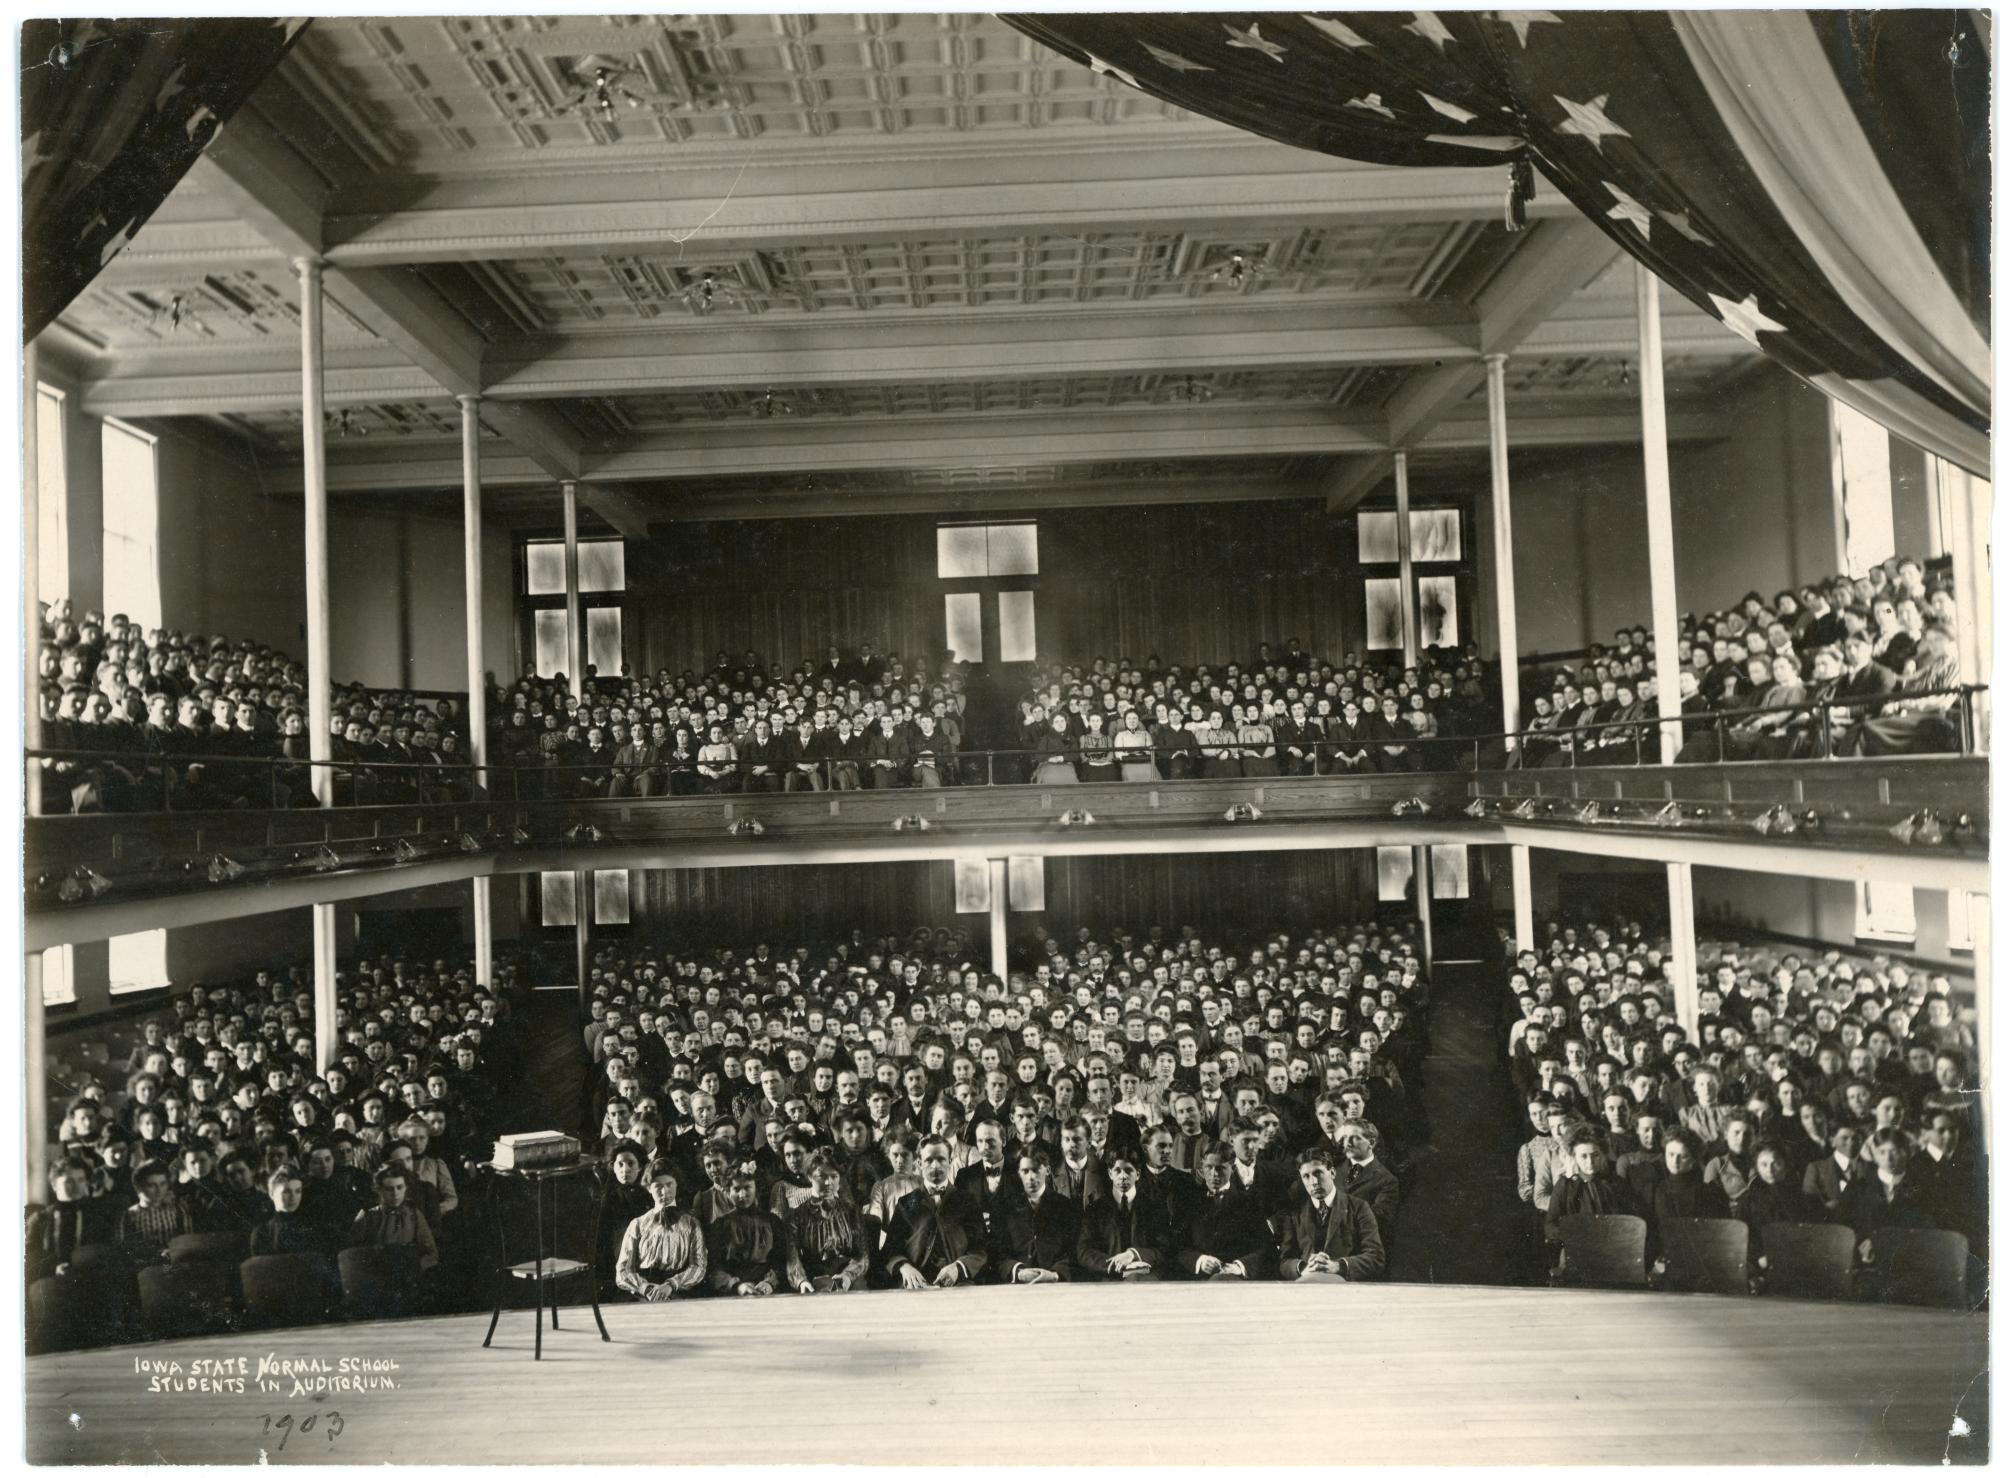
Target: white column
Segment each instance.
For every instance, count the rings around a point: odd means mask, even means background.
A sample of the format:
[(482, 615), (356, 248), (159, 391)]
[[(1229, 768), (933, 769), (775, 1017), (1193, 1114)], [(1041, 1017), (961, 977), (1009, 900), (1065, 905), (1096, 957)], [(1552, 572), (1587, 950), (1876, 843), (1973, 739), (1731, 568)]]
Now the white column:
[[(22, 557), (23, 561), (24, 744), (36, 747), (41, 739), (39, 658), (40, 608), (38, 586), (39, 564), (39, 478), (37, 433), (38, 348), (31, 340), (24, 352), (23, 432), (24, 436)], [(24, 1141), (27, 1201), (39, 1204), (53, 1195), (47, 1183), (48, 1122), (45, 1017), (42, 983), (43, 955), (34, 951), (24, 955), (23, 1002)], [(27, 816), (40, 816), (41, 773), (38, 763), (25, 766), (25, 807)]]
[[(1991, 894), (1976, 893), (1966, 897), (1966, 912), (1972, 916), (1972, 1014), (1979, 1019), (1972, 1022), (1978, 1054), (1980, 1102), (1992, 1102), (1994, 1021), (1994, 903)], [(1980, 1147), (1990, 1159), (1994, 1150), (1994, 1115), (1980, 1113), (1980, 1122), (1986, 1131), (1986, 1141)]]
[(336, 906), (329, 904), (312, 904), (313, 946), (313, 990), (315, 1057), (318, 1072), (323, 1074), (336, 1057), (337, 959)]
[(989, 915), (990, 949), (993, 973), (1004, 982), (1008, 979), (1008, 864), (1004, 858), (991, 858), (989, 862)]
[(1420, 629), (1418, 624), (1410, 517), (1407, 452), (1399, 450), (1394, 455), (1396, 514), (1399, 551), (1399, 572), (1403, 637), (1403, 661), (1406, 669), (1417, 666), (1420, 652)]
[(301, 292), (302, 399), (305, 506), (305, 572), (309, 758), (313, 761), (312, 785), (321, 806), (332, 805), (331, 732), (329, 548), (323, 377), (323, 305), (321, 265), (304, 257), (295, 260)]
[(1511, 736), (1521, 727), (1520, 682), (1506, 400), (1505, 353), (1486, 355), (1491, 493), (1490, 519), (1496, 577), (1497, 645), (1503, 706), (1503, 729), (1509, 734), (1505, 747), (1512, 751), (1516, 741)]
[(579, 869), (574, 872), (576, 905), (576, 950), (579, 996), (586, 1018), (588, 1014), (590, 968), (591, 926), (594, 902), (592, 895), (593, 875), (589, 870)]
[(564, 524), (564, 561), (566, 594), (567, 644), (566, 660), (571, 692), (580, 699), (583, 695), (585, 642), (582, 628), (578, 582), (577, 485), (572, 479), (562, 483)]
[(43, 956), (38, 951), (25, 954), (23, 975), (24, 1005), (23, 1068), (25, 1087), (23, 1132), (24, 1136), (26, 1199), (31, 1205), (45, 1202), (53, 1197), (47, 1180), (49, 1133), (47, 1106), (48, 1086), (42, 976)]
[(485, 785), (488, 779), (486, 692), (484, 687), (482, 525), (478, 404), (478, 395), (458, 396), (461, 413), (467, 677), (468, 685), (466, 712), (470, 757), (478, 784)]
[(1512, 882), (1513, 914), (1513, 930), (1518, 948), (1537, 948), (1534, 919), (1530, 850), (1526, 845), (1509, 845)]
[(1425, 973), (1429, 976), (1434, 964), (1431, 857), (1429, 845), (1413, 846), (1418, 916)]
[[(39, 589), (39, 541), (38, 344), (30, 340), (24, 350), (24, 394), (22, 402), (23, 454), (22, 528), (24, 691), (24, 747), (39, 747), (42, 736), (39, 660), (41, 609)], [(28, 817), (42, 814), (41, 797), (43, 777), (39, 762), (25, 767), (25, 807)], [(31, 1178), (30, 1193), (36, 1197), (46, 1192), (47, 1186)], [(30, 1103), (40, 1101), (31, 1075)], [(32, 998), (34, 1009), (39, 1010), (39, 994)], [(32, 957), (39, 973), (39, 955)]]
[[(1955, 465), (1933, 458), (1942, 509), (1944, 546), (1952, 561), (1956, 615), (1955, 636), (1961, 683), (1982, 685), (1990, 680), (1990, 623), (1992, 618), (1990, 570), (1991, 485)], [(1990, 696), (1975, 704), (1975, 743), (1984, 745), (1990, 714)]]
[(481, 987), (490, 987), (493, 980), (492, 879), (489, 875), (472, 878), (473, 920), (475, 963), (475, 980)]
[(1699, 1049), (1698, 1004), (1692, 863), (1666, 863), (1669, 898), (1670, 954), (1668, 973), (1672, 987), (1675, 1020), (1684, 1027), (1690, 1039)]
[(1672, 763), (1681, 746), (1680, 664), (1678, 654), (1679, 614), (1676, 586), (1658, 279), (1642, 266), (1636, 268), (1640, 353), (1642, 426), (1652, 622), (1655, 644), (1659, 715), (1665, 721), (1661, 729), (1661, 763)]

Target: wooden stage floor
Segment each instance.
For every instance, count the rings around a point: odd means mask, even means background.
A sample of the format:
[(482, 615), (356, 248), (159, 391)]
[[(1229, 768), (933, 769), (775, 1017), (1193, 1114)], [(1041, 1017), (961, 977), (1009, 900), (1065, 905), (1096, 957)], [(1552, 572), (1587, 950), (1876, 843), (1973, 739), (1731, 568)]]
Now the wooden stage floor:
[[(1265, 1285), (1001, 1288), (609, 1307), (612, 1344), (600, 1343), (585, 1306), (531, 1362), (532, 1314), (506, 1314), (492, 1350), (481, 1350), (485, 1315), (225, 1337), (41, 1357), (26, 1362), (26, 1455), (35, 1463), (579, 1463), (1155, 1464), (1984, 1462), (1988, 1452), (1988, 1337), (1985, 1315), (1658, 1294), (1400, 1285), (1297, 1287)], [(261, 1391), (255, 1375), (261, 1357), (321, 1360), (393, 1361), (392, 1388), (299, 1395), (288, 1377)], [(137, 1362), (177, 1361), (184, 1381), (197, 1360), (247, 1362), (243, 1393), (155, 1392)]]

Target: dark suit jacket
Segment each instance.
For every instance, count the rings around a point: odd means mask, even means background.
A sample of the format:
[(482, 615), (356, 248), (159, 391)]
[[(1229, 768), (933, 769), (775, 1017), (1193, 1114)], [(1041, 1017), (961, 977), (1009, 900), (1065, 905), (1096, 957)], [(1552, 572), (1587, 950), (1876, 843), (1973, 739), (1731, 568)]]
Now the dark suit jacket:
[(1065, 1197), (1081, 1209), (1110, 1195), (1108, 1176), (1099, 1157), (1092, 1152), (1081, 1171), (1072, 1170), (1064, 1161), (1057, 1159), (1051, 1171), (1050, 1191)]
[(1081, 1272), (1100, 1278), (1117, 1277), (1106, 1269), (1109, 1258), (1129, 1248), (1136, 1249), (1157, 1275), (1164, 1272), (1173, 1251), (1172, 1213), (1166, 1198), (1143, 1182), (1129, 1207), (1121, 1208), (1113, 1197), (1097, 1201), (1084, 1208), (1076, 1259)]
[(1204, 1253), (1227, 1263), (1241, 1260), (1250, 1279), (1269, 1279), (1276, 1273), (1277, 1251), (1263, 1210), (1251, 1195), (1239, 1189), (1230, 1189), (1217, 1196), (1203, 1190), (1184, 1224), (1180, 1246), (1175, 1255), (1176, 1265), (1186, 1274), (1194, 1277), (1197, 1262)]
[(1364, 1167), (1357, 1167), (1350, 1163), (1341, 1164), (1337, 1173), (1341, 1189), (1365, 1202), (1374, 1214), (1385, 1243), (1393, 1237), (1394, 1226), (1400, 1203), (1400, 1183), (1396, 1176), (1386, 1168), (1378, 1157)]
[(1031, 1206), (1023, 1195), (1008, 1208), (1002, 1225), (997, 1252), (998, 1277), (1004, 1282), (1012, 1282), (1017, 1271), (1023, 1266), (1042, 1268), (1055, 1272), (1065, 1282), (1076, 1278), (1075, 1253), (1083, 1219), (1075, 1203), (1051, 1190), (1044, 1194), (1039, 1204)]
[(1174, 1230), (1176, 1241), (1180, 1240), (1190, 1219), (1199, 1205), (1203, 1195), (1201, 1184), (1193, 1175), (1170, 1166), (1158, 1173), (1146, 1168), (1140, 1172), (1142, 1185), (1149, 1185), (1165, 1197), (1170, 1211), (1170, 1224)]
[(915, 1190), (900, 1199), (886, 1229), (883, 1268), (893, 1281), (904, 1263), (912, 1263), (930, 1280), (955, 1260), (963, 1264), (969, 1278), (978, 1276), (989, 1260), (980, 1209), (968, 1195), (953, 1186), (935, 1203), (927, 1190)]
[(1843, 1173), (1832, 1154), (1807, 1165), (1803, 1175), (1802, 1188), (1806, 1196), (1823, 1212), (1829, 1211), (1840, 1202), (1849, 1184), (1860, 1175), (1872, 1173), (1870, 1166), (1856, 1157)]
[(1372, 1211), (1356, 1196), (1337, 1194), (1323, 1226), (1309, 1202), (1286, 1212), (1279, 1224), (1279, 1277), (1295, 1281), (1300, 1275), (1304, 1261), (1314, 1252), (1324, 1252), (1345, 1264), (1339, 1271), (1350, 1280), (1378, 1279), (1386, 1273), (1386, 1251)]
[(954, 1183), (955, 1190), (968, 1199), (978, 1212), (984, 1232), (984, 1242), (990, 1251), (997, 1242), (1009, 1209), (1024, 1196), (1011, 1159), (1002, 1166), (997, 1189), (988, 1190), (986, 1166), (976, 1160), (959, 1171)]

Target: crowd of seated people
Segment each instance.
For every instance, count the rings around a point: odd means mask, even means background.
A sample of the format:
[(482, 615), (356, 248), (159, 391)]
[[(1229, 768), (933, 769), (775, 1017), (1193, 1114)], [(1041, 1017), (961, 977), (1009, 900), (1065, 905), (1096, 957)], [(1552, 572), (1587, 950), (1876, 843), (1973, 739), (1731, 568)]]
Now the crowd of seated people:
[[(1886, 560), (1858, 578), (1839, 577), (1767, 597), (1752, 591), (1728, 610), (1684, 617), (1679, 640), (1684, 741), (1679, 762), (1949, 752), (1961, 747), (1957, 697), (1948, 691), (1960, 682), (1956, 648), (1956, 612), (1948, 573), (1928, 573), (1922, 563), (1908, 558)], [(1618, 630), (1610, 644), (1592, 648), (1584, 661), (1556, 672), (1523, 716), (1522, 764), (1541, 767), (1657, 763), (1660, 756), (1654, 637), (1642, 627)]]
[(498, 1125), (519, 1110), (521, 1054), (509, 1022), (514, 967), (504, 967), (492, 990), (476, 986), (465, 963), (363, 960), (339, 980), (340, 1051), (323, 1073), (315, 1071), (311, 997), (303, 966), (227, 986), (195, 986), (137, 1024), (129, 1050), (114, 1053), (100, 1036), (63, 1042), (46, 1199), (29, 1208), (25, 1237), (32, 1341), (95, 1343), (158, 1331), (158, 1310), (142, 1318), (137, 1298), (149, 1269), (292, 1255), (315, 1286), (309, 1304), (326, 1314), (340, 1301), (339, 1255), (351, 1248), (391, 1249), (408, 1265), (410, 1306), (443, 1309), (476, 1304), (482, 1199), (476, 1190)]
[(1239, 1279), (1360, 1280), (1384, 1277), (1403, 1183), (1426, 1129), (1421, 1099), (1428, 991), (1406, 940), (1390, 929), (1353, 925), (1223, 948), (1189, 930), (1038, 940), (1029, 966), (1004, 981), (974, 963), (965, 938), (945, 931), (811, 948), (674, 951), (614, 947), (597, 955), (586, 1041), (595, 1073), (590, 1125), (612, 1171), (597, 1266), (608, 1296), (645, 1300), (1083, 1280)]
[(1674, 1020), (1661, 943), (1633, 923), (1611, 928), (1553, 927), (1543, 946), (1518, 952), (1509, 979), (1518, 1012), (1505, 1035), (1509, 1069), (1522, 1111), (1517, 1188), (1547, 1262), (1559, 1262), (1565, 1217), (1576, 1215), (1636, 1215), (1647, 1222), (1650, 1271), (1667, 1274), (1662, 1225), (1681, 1218), (1733, 1218), (1746, 1224), (1753, 1289), (1768, 1269), (1761, 1236), (1772, 1223), (1837, 1223), (1855, 1232), (1858, 1286), (1864, 1293), (1879, 1272), (1874, 1234), (1886, 1227), (1930, 1228), (1964, 1235), (1976, 1274), (1987, 1258), (1987, 1182), (1969, 989), (1941, 974), (1830, 949), (1815, 959), (1785, 946), (1708, 942), (1699, 954), (1700, 1016), (1695, 1034)]
[(1500, 720), (1489, 675), (1470, 646), (1451, 652), (1433, 648), (1418, 668), (1406, 669), (1346, 654), (1338, 661), (1314, 656), (1294, 637), (1280, 648), (1263, 643), (1253, 660), (1208, 665), (1098, 658), (1087, 667), (1047, 665), (1036, 668), (1018, 704), (1011, 748), (1025, 752), (1008, 765), (1006, 778), (1051, 783), (1356, 773), (1450, 769), (1472, 761), (1471, 737), (1497, 732)]
[[(304, 664), (255, 642), (139, 627), (122, 614), (76, 613), (66, 599), (45, 606), (39, 655), (42, 749), (73, 752), (42, 756), (31, 768), (45, 814), (181, 809), (279, 808), (317, 805), (309, 748)], [(463, 718), (451, 700), (349, 685), (332, 690), (332, 785), (335, 804), (470, 800), (478, 790), (469, 766)]]
[(966, 740), (967, 686), (964, 670), (950, 666), (932, 676), (921, 660), (906, 668), (899, 654), (878, 655), (866, 641), (844, 657), (840, 645), (790, 668), (762, 662), (754, 650), (736, 656), (720, 651), (706, 672), (611, 678), (589, 673), (579, 699), (562, 677), (530, 677), (488, 691), (489, 759), (502, 769), (495, 778), (524, 798), (591, 798), (933, 787), (958, 783)]

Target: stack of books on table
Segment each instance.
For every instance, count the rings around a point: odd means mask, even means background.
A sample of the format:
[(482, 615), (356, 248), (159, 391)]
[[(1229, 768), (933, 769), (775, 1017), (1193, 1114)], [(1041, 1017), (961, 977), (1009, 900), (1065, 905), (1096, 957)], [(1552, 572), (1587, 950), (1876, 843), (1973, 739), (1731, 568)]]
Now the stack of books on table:
[(522, 1170), (543, 1168), (573, 1162), (579, 1158), (580, 1144), (576, 1138), (554, 1131), (500, 1135), (497, 1141), (493, 1161), (496, 1170)]

